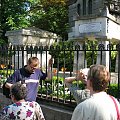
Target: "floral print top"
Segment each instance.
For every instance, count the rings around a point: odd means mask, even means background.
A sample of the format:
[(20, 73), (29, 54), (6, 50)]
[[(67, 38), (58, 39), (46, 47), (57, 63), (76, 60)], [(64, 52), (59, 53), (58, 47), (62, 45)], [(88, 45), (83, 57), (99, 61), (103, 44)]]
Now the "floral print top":
[(26, 101), (28, 102), (17, 102), (11, 105), (7, 106), (4, 108), (2, 114), (3, 112), (4, 116), (10, 119), (15, 120), (45, 120), (40, 106), (37, 102), (30, 102)]

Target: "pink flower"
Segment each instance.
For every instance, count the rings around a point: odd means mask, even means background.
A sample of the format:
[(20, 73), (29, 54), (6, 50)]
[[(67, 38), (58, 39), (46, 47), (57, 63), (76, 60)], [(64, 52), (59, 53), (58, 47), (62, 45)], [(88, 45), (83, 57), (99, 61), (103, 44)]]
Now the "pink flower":
[(33, 112), (29, 110), (28, 110), (26, 114), (28, 118), (29, 117), (31, 116)]

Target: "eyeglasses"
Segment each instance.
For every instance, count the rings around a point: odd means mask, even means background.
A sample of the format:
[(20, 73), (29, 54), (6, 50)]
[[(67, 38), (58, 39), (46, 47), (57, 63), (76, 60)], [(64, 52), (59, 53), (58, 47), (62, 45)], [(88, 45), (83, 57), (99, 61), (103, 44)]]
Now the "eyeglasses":
[(33, 70), (37, 69), (38, 65), (37, 64), (35, 65), (29, 65), (29, 67)]
[(37, 68), (35, 67), (30, 66), (31, 69), (34, 70)]

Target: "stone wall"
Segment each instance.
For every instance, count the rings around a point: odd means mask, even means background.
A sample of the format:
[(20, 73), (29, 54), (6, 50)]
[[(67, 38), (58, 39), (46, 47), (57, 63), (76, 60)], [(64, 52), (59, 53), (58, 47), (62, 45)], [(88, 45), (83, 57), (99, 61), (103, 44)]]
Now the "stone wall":
[[(102, 40), (112, 40), (110, 41), (116, 40), (120, 40), (119, 34), (120, 28), (120, 16), (118, 11), (111, 13), (111, 8), (112, 10), (111, 4), (105, 4), (106, 0), (84, 0), (74, 0), (74, 2), (69, 2), (72, 4), (69, 4), (69, 21), (70, 29), (68, 33), (68, 37), (70, 41), (72, 39), (81, 41), (79, 40), (85, 41), (85, 37), (86, 38), (90, 40), (91, 35), (93, 41), (93, 37), (97, 39), (98, 38), (100, 38)], [(89, 8), (91, 11), (91, 13), (89, 13)], [(113, 29), (111, 28), (114, 28), (114, 35), (113, 33)], [(117, 5), (118, 3), (116, 2), (115, 4)], [(115, 7), (114, 10), (112, 11), (115, 11)], [(93, 26), (90, 28), (88, 27)], [(86, 11), (85, 13), (83, 12)], [(94, 29), (96, 30), (93, 30)]]
[[(83, 15), (83, 0), (75, 0), (75, 1), (71, 3), (73, 4), (69, 4), (69, 23), (70, 27), (68, 35), (69, 37), (69, 39), (74, 39), (75, 37), (75, 32), (74, 34), (75, 28), (75, 22), (80, 20), (81, 19), (85, 20), (93, 18), (97, 18), (95, 17), (100, 16), (104, 13), (101, 12), (103, 12), (104, 4), (103, 5), (104, 1), (105, 0), (98, 0), (92, 1), (92, 14), (88, 14), (88, 1), (90, 0), (86, 0), (86, 13), (87, 14)], [(78, 14), (78, 4), (80, 4), (80, 11), (79, 9), (80, 14)]]

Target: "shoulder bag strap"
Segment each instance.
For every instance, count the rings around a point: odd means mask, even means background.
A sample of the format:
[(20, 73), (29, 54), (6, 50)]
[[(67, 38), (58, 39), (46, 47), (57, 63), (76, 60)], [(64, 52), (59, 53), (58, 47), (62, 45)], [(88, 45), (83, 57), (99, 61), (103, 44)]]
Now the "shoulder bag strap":
[(116, 102), (114, 98), (114, 97), (109, 95), (110, 97), (113, 101), (114, 102), (117, 113), (117, 120), (120, 120), (120, 114), (117, 103)]

